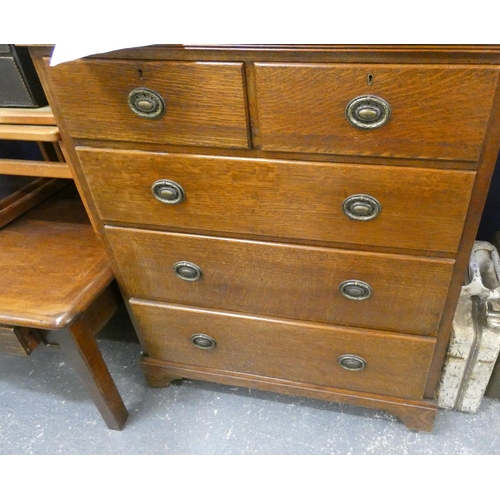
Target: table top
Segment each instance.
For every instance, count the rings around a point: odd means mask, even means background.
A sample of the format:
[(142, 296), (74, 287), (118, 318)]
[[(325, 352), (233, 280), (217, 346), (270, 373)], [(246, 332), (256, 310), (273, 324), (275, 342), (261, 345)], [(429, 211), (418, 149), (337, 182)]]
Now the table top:
[(108, 259), (102, 246), (95, 234), (76, 190), (72, 186), (61, 191), (1, 229), (0, 250), (0, 324), (50, 329), (58, 329), (67, 326), (83, 312), (95, 298), (113, 279)]

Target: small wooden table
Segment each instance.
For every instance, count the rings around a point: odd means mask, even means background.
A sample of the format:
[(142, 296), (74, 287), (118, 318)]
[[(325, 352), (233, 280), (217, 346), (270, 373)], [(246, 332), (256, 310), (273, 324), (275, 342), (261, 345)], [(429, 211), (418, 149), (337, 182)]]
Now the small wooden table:
[[(35, 161), (0, 159), (0, 354), (27, 355), (40, 344), (60, 348), (74, 367), (109, 428), (118, 430), (124, 427), (128, 413), (100, 352), (94, 336), (101, 330), (117, 309), (120, 297), (106, 253), (98, 240), (82, 203), (71, 179), (71, 172), (62, 154), (59, 131), (48, 108), (36, 110), (0, 109), (0, 139), (38, 141), (46, 161)], [(44, 147), (47, 140), (52, 148)]]

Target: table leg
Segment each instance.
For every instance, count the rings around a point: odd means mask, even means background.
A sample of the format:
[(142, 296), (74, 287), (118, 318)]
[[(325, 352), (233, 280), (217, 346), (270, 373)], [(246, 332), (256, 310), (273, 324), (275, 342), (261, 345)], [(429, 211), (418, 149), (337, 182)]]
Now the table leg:
[(95, 336), (113, 315), (117, 307), (115, 291), (109, 288), (97, 299), (89, 309), (79, 316), (77, 320), (67, 327), (61, 330), (51, 330), (50, 335), (51, 342), (56, 341), (71, 364), (78, 374), (84, 386), (89, 393), (107, 425), (110, 429), (121, 430), (124, 426), (128, 416), (128, 412), (112, 378), (96, 341)]

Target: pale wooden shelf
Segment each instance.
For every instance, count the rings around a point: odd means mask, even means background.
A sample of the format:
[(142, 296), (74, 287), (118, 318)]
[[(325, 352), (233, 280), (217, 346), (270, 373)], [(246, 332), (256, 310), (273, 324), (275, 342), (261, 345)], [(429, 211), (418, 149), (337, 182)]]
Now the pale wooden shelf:
[(8, 160), (0, 159), (0, 174), (13, 175), (25, 175), (37, 177), (49, 177), (69, 179), (73, 178), (70, 170), (67, 164), (62, 162), (33, 161), (17, 160)]
[(22, 160), (0, 159), (0, 174), (9, 175), (17, 175), (39, 177), (53, 177), (65, 179), (71, 179), (72, 175), (68, 165), (65, 161), (61, 149), (61, 136), (50, 107), (46, 106), (41, 108), (0, 108), (0, 140), (31, 141), (38, 143), (45, 158), (49, 159), (44, 152), (44, 142), (53, 144), (60, 161), (38, 161)]
[(51, 109), (48, 105), (44, 107), (36, 108), (0, 108), (0, 124), (27, 125), (56, 125), (56, 123)]

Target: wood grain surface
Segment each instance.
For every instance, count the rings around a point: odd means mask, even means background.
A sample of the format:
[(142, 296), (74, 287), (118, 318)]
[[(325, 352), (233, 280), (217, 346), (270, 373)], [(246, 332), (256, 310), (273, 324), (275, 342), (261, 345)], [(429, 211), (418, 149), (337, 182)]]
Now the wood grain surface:
[[(45, 328), (62, 328), (85, 310), (95, 298), (95, 292), (103, 289), (112, 281), (113, 277), (106, 254), (95, 236), (82, 204), (73, 190), (69, 188), (58, 193), (45, 202), (33, 208), (1, 230), (0, 245), (0, 324)], [(44, 286), (39, 286), (42, 279)]]
[[(145, 356), (141, 362), (148, 384), (162, 386), (177, 378), (186, 377), (384, 409), (400, 417), (409, 428), (431, 430), (436, 412), (434, 398), (455, 308), (500, 144), (499, 89), (500, 46), (382, 45), (167, 46), (130, 48), (49, 69), (50, 46), (31, 50), (64, 139), (79, 188), (113, 261), (114, 269), (125, 296), (140, 306), (140, 340), (167, 358), (169, 324), (186, 333), (188, 324), (200, 331), (215, 324), (236, 365), (227, 357), (191, 362), (179, 337), (173, 342), (179, 362)], [(338, 344), (363, 349), (365, 344), (352, 339), (368, 339), (366, 355), (387, 356), (426, 352), (432, 363), (418, 362), (407, 373), (397, 360), (387, 366), (397, 384), (381, 377), (339, 387), (323, 368), (327, 363), (324, 352)], [(355, 130), (345, 119), (345, 106), (354, 96), (379, 95), (391, 105), (391, 118), (385, 127), (370, 131)], [(127, 93), (138, 85), (166, 91), (167, 113), (162, 120), (143, 122), (126, 108)], [(359, 223), (342, 219), (338, 201), (361, 189), (381, 201), (382, 214), (373, 221)], [(150, 187), (155, 180), (172, 177), (184, 187), (187, 198), (179, 205), (166, 207), (152, 197)], [(373, 286), (373, 297), (356, 303), (339, 296), (337, 279), (361, 279)], [(203, 268), (202, 280), (186, 283), (173, 274), (172, 265), (179, 260), (191, 260)], [(300, 362), (294, 372), (293, 361), (302, 354), (309, 360), (309, 346), (321, 361), (312, 383)], [(291, 334), (283, 376), (278, 372), (284, 331)], [(261, 361), (252, 357), (267, 341), (272, 348)], [(174, 304), (149, 304), (140, 298)], [(409, 380), (397, 379), (400, 368)]]
[(48, 105), (40, 108), (0, 108), (0, 124), (27, 125), (57, 125), (52, 111)]
[[(354, 252), (306, 246), (277, 244), (141, 230), (107, 227), (106, 234), (112, 246), (126, 292), (130, 296), (218, 309), (379, 329), (424, 335), (434, 335), (439, 322), (453, 267), (453, 260), (430, 259), (364, 252)], [(359, 280), (367, 283), (373, 288), (373, 294), (369, 299), (358, 301), (345, 298), (339, 291), (340, 284), (348, 280)], [(190, 282), (180, 279), (173, 270), (174, 263), (188, 261), (200, 267), (204, 276), (198, 281)]]
[(22, 327), (14, 327), (0, 324), (0, 354), (4, 354), (20, 356), (28, 356), (37, 347), (40, 342), (40, 336), (33, 330)]
[[(409, 158), (433, 158), (478, 161), (491, 110), (499, 72), (498, 67), (436, 65), (396, 65), (273, 64), (256, 62), (255, 66), (258, 118), (262, 147), (267, 150), (328, 153)], [(386, 125), (375, 130), (359, 130), (350, 125), (345, 117), (346, 106), (355, 96), (374, 94), (386, 100), (391, 108), (391, 119)], [(367, 84), (368, 75), (373, 75), (373, 84)]]
[[(69, 182), (64, 180), (54, 179), (36, 178), (25, 176), (16, 176), (0, 174), (0, 228), (7, 224), (25, 212), (43, 201), (52, 194), (64, 187)], [(2, 166), (0, 162), (0, 172), (2, 172)]]
[[(434, 169), (264, 160), (150, 153), (84, 148), (77, 148), (78, 155), (102, 221), (154, 225), (168, 228), (179, 228), (246, 235), (308, 240), (455, 253), (460, 240), (475, 173)], [(378, 218), (368, 221), (355, 221), (345, 215), (341, 207), (347, 196), (365, 193), (376, 198), (383, 208)], [(152, 183), (163, 178), (180, 183), (187, 197), (179, 205), (166, 205), (155, 199), (151, 192)]]
[[(201, 366), (208, 368), (265, 376), (280, 379), (415, 399), (421, 398), (425, 387), (426, 375), (433, 354), (435, 339), (410, 336), (390, 335), (378, 332), (342, 329), (306, 322), (277, 321), (267, 318), (236, 315), (207, 310), (181, 307), (136, 300), (132, 300), (131, 305), (140, 328), (150, 332), (145, 341), (147, 355), (154, 359)], [(339, 365), (338, 358), (344, 354), (358, 355), (366, 361), (366, 367), (359, 371), (348, 371)], [(216, 347), (208, 350), (198, 348), (190, 342), (191, 335), (203, 333), (215, 339)]]
[[(97, 138), (123, 141), (136, 140), (153, 143), (248, 148), (249, 144), (242, 63), (213, 63), (128, 61), (81, 60), (51, 68), (47, 72), (58, 100), (58, 105), (71, 135), (76, 138)], [(164, 116), (156, 120), (139, 117), (132, 112), (128, 104), (128, 96), (131, 91), (143, 86), (159, 93), (165, 101), (166, 111)]]

